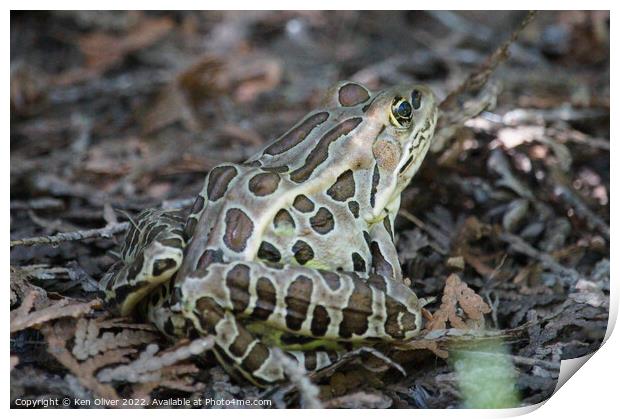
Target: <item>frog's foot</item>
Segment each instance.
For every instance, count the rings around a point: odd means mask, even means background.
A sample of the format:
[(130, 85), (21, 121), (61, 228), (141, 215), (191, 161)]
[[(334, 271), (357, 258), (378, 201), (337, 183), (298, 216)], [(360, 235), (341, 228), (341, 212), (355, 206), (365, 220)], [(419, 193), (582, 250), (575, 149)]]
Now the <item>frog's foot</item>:
[(201, 330), (215, 336), (216, 345), (214, 352), (221, 365), (233, 376), (240, 376), (257, 386), (263, 387), (274, 384), (285, 379), (285, 368), (280, 358), (282, 353), (294, 361), (306, 372), (315, 372), (327, 367), (339, 360), (342, 356), (341, 352), (326, 350), (292, 351), (282, 351), (279, 355), (274, 348), (266, 345), (263, 341), (253, 335), (230, 311), (222, 309), (213, 299), (202, 299), (198, 310), (203, 313), (200, 320), (201, 324)]
[[(207, 269), (192, 272), (177, 284), (175, 293), (180, 300), (183, 313), (201, 333), (215, 335), (218, 356), (223, 363), (256, 384), (264, 385), (285, 379), (282, 366), (270, 346), (250, 332), (243, 322), (262, 323), (269, 329), (320, 341), (323, 348), (326, 343), (350, 342), (355, 343), (402, 340), (416, 335), (420, 329), (421, 317), (417, 296), (403, 284), (374, 275), (366, 279), (353, 274), (330, 272), (295, 266), (268, 266), (260, 262), (243, 261), (231, 263), (212, 263)], [(328, 365), (329, 355), (318, 355), (325, 351), (319, 350), (316, 356), (302, 359), (292, 355), (312, 371)], [(302, 349), (312, 348), (305, 343)]]
[(186, 243), (183, 233), (183, 220), (176, 212), (156, 209), (148, 209), (139, 214), (132, 222), (132, 226), (125, 236), (121, 250), (121, 259), (112, 266), (100, 284), (102, 290), (108, 303), (117, 308), (121, 315), (129, 315), (138, 303), (142, 301), (157, 287), (168, 282), (179, 268), (183, 259), (183, 250)]

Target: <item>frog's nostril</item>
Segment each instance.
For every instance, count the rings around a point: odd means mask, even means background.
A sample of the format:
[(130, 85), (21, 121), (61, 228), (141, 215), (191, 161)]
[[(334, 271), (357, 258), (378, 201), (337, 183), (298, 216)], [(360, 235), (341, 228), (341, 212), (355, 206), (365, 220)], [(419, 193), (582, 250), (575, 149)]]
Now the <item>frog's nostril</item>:
[(421, 107), (422, 93), (418, 90), (416, 89), (412, 91), (411, 99), (412, 97), (412, 99), (411, 103), (413, 108), (417, 110)]

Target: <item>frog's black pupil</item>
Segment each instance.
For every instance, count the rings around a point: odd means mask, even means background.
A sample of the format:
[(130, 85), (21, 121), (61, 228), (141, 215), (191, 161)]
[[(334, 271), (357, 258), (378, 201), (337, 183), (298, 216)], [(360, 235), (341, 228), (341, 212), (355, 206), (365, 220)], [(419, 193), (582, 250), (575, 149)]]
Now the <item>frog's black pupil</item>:
[(412, 112), (412, 108), (410, 104), (408, 102), (404, 101), (398, 107), (397, 112), (401, 117), (408, 118), (410, 117)]

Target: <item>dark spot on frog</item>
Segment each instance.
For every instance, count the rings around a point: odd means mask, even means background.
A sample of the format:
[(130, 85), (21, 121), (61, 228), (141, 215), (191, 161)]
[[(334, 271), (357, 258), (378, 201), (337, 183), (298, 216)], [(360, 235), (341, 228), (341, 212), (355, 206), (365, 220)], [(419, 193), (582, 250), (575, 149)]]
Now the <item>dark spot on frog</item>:
[(359, 272), (365, 272), (366, 270), (366, 264), (364, 260), (360, 254), (356, 252), (355, 251), (352, 255), (352, 259), (353, 267), (354, 271)]
[(140, 271), (142, 270), (144, 262), (144, 256), (143, 252), (140, 252), (131, 264), (129, 270), (128, 274), (129, 278), (136, 278)]
[(380, 177), (379, 168), (377, 164), (374, 167), (372, 179), (372, 184), (370, 196), (370, 204), (374, 209), (375, 203), (375, 198), (377, 190), (377, 187), (380, 181)]
[(215, 168), (210, 173), (207, 188), (207, 196), (210, 201), (217, 201), (224, 195), (227, 190), (230, 183), (237, 174), (238, 173), (236, 168), (232, 166), (220, 166)]
[(327, 190), (327, 194), (333, 199), (337, 201), (343, 202), (355, 195), (355, 182), (352, 170), (347, 170), (339, 176), (334, 184)]
[(368, 280), (368, 284), (384, 292), (386, 291), (387, 287), (387, 280), (383, 276), (376, 274), (372, 273), (371, 275), (370, 273)]
[(163, 239), (159, 241), (163, 246), (170, 247), (178, 249), (182, 249), (183, 247), (183, 241), (181, 238), (175, 237), (171, 237), (169, 238)]
[(285, 165), (281, 165), (283, 166), (279, 166), (267, 167), (269, 166), (262, 167), (262, 171), (263, 170), (267, 172), (280, 173), (285, 173), (289, 171), (289, 167)]
[(263, 197), (271, 194), (276, 191), (280, 181), (280, 176), (275, 173), (261, 173), (256, 175), (251, 178), (248, 184), (248, 188), (254, 195)]
[(222, 249), (206, 249), (200, 257), (197, 265), (197, 269), (204, 269), (208, 267), (212, 263), (219, 263), (223, 262), (223, 253)]
[(314, 258), (314, 253), (310, 245), (305, 242), (299, 239), (292, 247), (292, 251), (297, 262), (301, 265), (303, 265)]
[(373, 241), (370, 246), (370, 249), (372, 257), (372, 268), (373, 272), (388, 278), (392, 278), (394, 273), (392, 265), (385, 259), (381, 251), (379, 244), (375, 241)]
[(295, 222), (293, 218), (289, 212), (285, 209), (280, 209), (274, 218), (273, 223), (275, 228), (290, 228), (295, 229)]
[(294, 199), (293, 206), (294, 208), (303, 213), (308, 213), (314, 211), (315, 206), (313, 202), (307, 197), (304, 195), (299, 195)]
[(316, 369), (317, 365), (317, 356), (316, 352), (312, 351), (312, 352), (308, 351), (304, 353), (304, 367), (306, 371), (313, 371)]
[(241, 264), (237, 264), (231, 269), (230, 269), (226, 275), (226, 286), (229, 291), (231, 302), (233, 306), (233, 312), (238, 313), (243, 312), (248, 306), (250, 299), (249, 287), (250, 283), (250, 269), (247, 265)]
[(359, 203), (356, 201), (349, 201), (348, 204), (349, 209), (354, 217), (355, 218), (357, 219), (359, 216), (359, 209), (360, 211)]
[(305, 120), (285, 134), (265, 149), (264, 154), (272, 155), (277, 155), (286, 152), (302, 142), (314, 128), (326, 121), (329, 116), (329, 112), (320, 112), (310, 116)]
[(358, 105), (366, 101), (370, 98), (369, 92), (362, 86), (356, 83), (347, 83), (340, 88), (338, 92), (338, 100), (341, 105), (345, 107), (350, 107)]
[(204, 208), (205, 200), (200, 194), (196, 199), (190, 211), (190, 215), (197, 214)]
[(331, 290), (336, 291), (340, 288), (341, 284), (340, 276), (337, 274), (333, 272), (324, 270), (319, 270), (319, 272), (325, 282)]
[(366, 231), (363, 232), (364, 239), (366, 243), (370, 250), (371, 241), (371, 238), (369, 233)]
[[(259, 341), (258, 344), (250, 345), (254, 341), (246, 330), (246, 341), (240, 343), (240, 351), (246, 351), (248, 347), (252, 347), (249, 353), (242, 359), (241, 367), (246, 371), (252, 373), (262, 367), (269, 357), (270, 353), (267, 347)], [(253, 378), (259, 382), (263, 382), (264, 381), (256, 377)], [(235, 362), (227, 364), (232, 366)]]
[(197, 219), (192, 217), (191, 217), (187, 220), (184, 231), (184, 235), (187, 237), (192, 237), (195, 231), (195, 230), (197, 223)]
[(265, 277), (260, 277), (256, 283), (256, 291), (257, 299), (251, 317), (260, 320), (266, 320), (274, 311), (276, 303), (276, 292), (275, 287), (271, 280)]
[(327, 234), (334, 229), (335, 224), (333, 215), (326, 207), (321, 207), (314, 216), (310, 218), (310, 223), (312, 228), (318, 233), (323, 235)]
[(386, 230), (388, 233), (393, 243), (394, 240), (393, 233), (393, 232), (390, 219), (388, 216), (386, 216), (383, 221), (383, 225)]
[(330, 322), (330, 318), (328, 313), (326, 309), (321, 305), (316, 305), (313, 311), (312, 318), (311, 327), (311, 331), (313, 335), (319, 337), (324, 336), (327, 331)]
[(307, 155), (304, 165), (290, 174), (290, 178), (293, 182), (298, 183), (304, 182), (309, 179), (316, 168), (328, 158), (328, 150), (330, 145), (341, 137), (347, 135), (355, 129), (362, 121), (362, 117), (355, 117), (346, 120), (337, 125), (322, 136), (315, 147)]
[(236, 208), (232, 208), (227, 210), (225, 218), (225, 233), (223, 239), (225, 244), (232, 250), (237, 252), (241, 252), (245, 249), (247, 242), (253, 231), (254, 226), (252, 221), (243, 210)]
[(303, 323), (306, 318), (312, 295), (313, 283), (311, 279), (303, 275), (299, 275), (288, 287), (285, 299), (286, 311), (285, 321), (288, 328), (295, 331), (300, 330)]
[(266, 241), (262, 241), (257, 254), (258, 258), (267, 261), (276, 263), (281, 260), (281, 254), (276, 247), (272, 244)]
[[(387, 316), (384, 327), (387, 334), (396, 339), (403, 339), (405, 331), (414, 330), (416, 326), (415, 321), (416, 319), (414, 315), (410, 313), (404, 305), (393, 298), (386, 295), (385, 301)], [(401, 318), (399, 323), (399, 317)]]
[(364, 334), (368, 328), (368, 319), (373, 314), (372, 307), (372, 292), (370, 286), (359, 280), (354, 280), (354, 289), (350, 297), (346, 307), (342, 310), (342, 320), (339, 327), (339, 335), (343, 338), (347, 339), (351, 338), (354, 334), (359, 336)]

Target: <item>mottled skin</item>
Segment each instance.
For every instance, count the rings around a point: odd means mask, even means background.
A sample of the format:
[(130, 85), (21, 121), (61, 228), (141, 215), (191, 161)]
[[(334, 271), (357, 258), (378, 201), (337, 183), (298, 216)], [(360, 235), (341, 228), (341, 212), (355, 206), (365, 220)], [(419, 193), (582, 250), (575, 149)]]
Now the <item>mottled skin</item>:
[(138, 217), (135, 228), (128, 233), (121, 263), (112, 270), (104, 285), (110, 299), (119, 305), (123, 314), (131, 313), (138, 302), (145, 301), (149, 318), (170, 336), (187, 334), (189, 330), (216, 336), (215, 354), (229, 371), (262, 386), (285, 378), (281, 365), (274, 354), (273, 345), (282, 347), (309, 370), (323, 368), (335, 360), (346, 342), (363, 343), (406, 340), (416, 335), (421, 327), (420, 301), (403, 282), (393, 237), (393, 223), (400, 204), (400, 195), (418, 169), (429, 148), (438, 114), (434, 94), (425, 86), (401, 85), (375, 93), (356, 83), (340, 82), (330, 90), (321, 108), (308, 114), (292, 129), (268, 145), (243, 164), (224, 164), (211, 170), (182, 230), (179, 220), (162, 211), (151, 211)]

